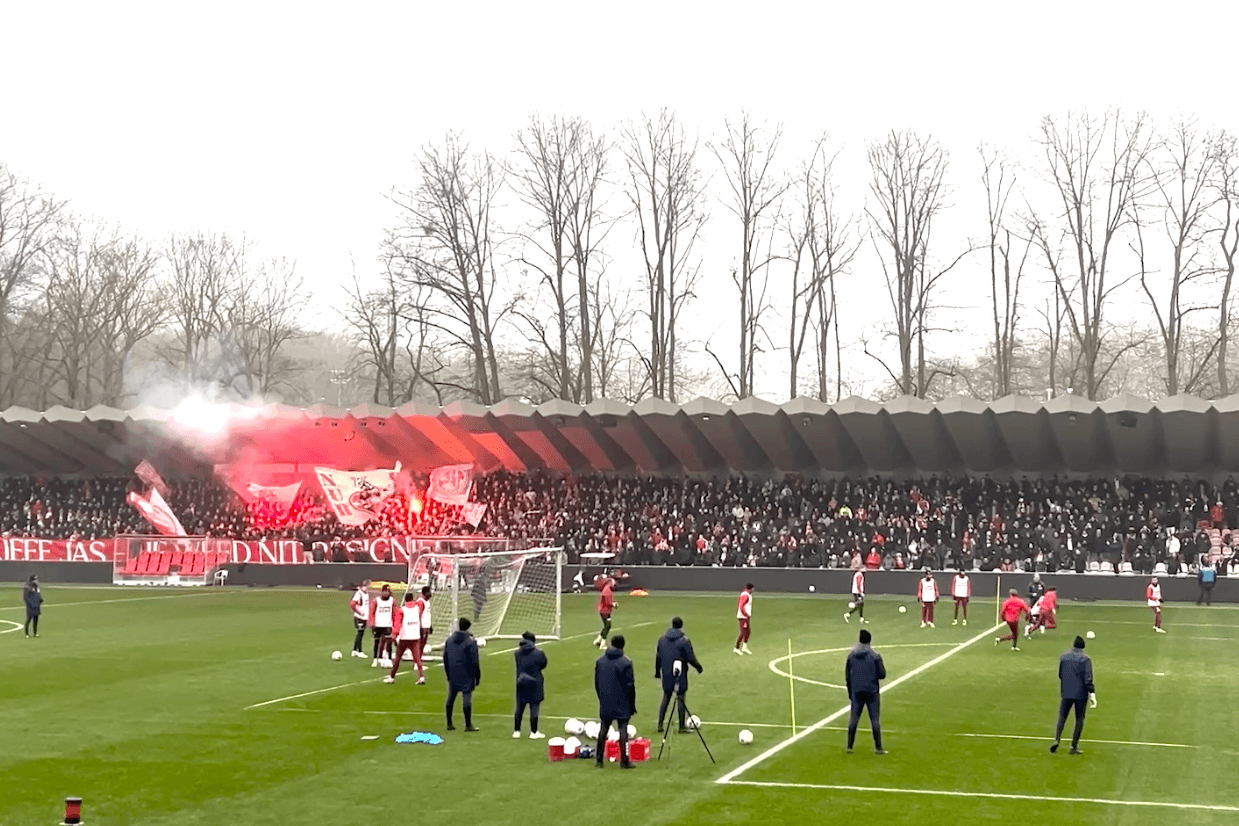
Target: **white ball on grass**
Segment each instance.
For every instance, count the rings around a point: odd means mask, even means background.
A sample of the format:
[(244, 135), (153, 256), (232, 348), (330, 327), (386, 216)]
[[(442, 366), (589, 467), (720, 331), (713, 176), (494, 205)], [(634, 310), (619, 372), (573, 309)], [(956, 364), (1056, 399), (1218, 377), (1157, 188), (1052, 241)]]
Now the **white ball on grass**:
[(617, 741), (621, 738), (619, 732), (614, 728), (608, 730), (606, 739), (609, 741)]
[(596, 740), (599, 734), (600, 728), (600, 723), (596, 721), (589, 721), (584, 724), (584, 731), (587, 738), (592, 740)]
[(848, 605), (848, 609), (851, 610), (855, 609), (856, 605), (854, 602), (849, 602)]
[(813, 585), (809, 585), (807, 590), (811, 593), (815, 592), (815, 586)]
[(627, 735), (629, 739), (635, 738), (637, 733), (636, 725), (629, 724), (627, 727)]
[(480, 637), (476, 639), (477, 646), (480, 648), (485, 648), (487, 644), (486, 638)]
[[(578, 720), (574, 718), (571, 718), (564, 722), (564, 730), (566, 734), (578, 736), (584, 732), (584, 725)], [(580, 726), (580, 731), (575, 730)]]
[(341, 651), (333, 651), (331, 655), (331, 659), (335, 661), (341, 660), (343, 656)]
[(899, 606), (898, 611), (898, 612), (902, 614), (907, 612), (906, 606)]
[(739, 732), (738, 738), (741, 745), (751, 745), (754, 740), (754, 735), (750, 730), (744, 729)]
[(693, 715), (688, 718), (687, 722), (689, 728), (694, 729), (700, 728), (701, 724), (700, 718), (695, 715)]
[(1096, 636), (1094, 632), (1090, 630), (1090, 631), (1086, 632), (1086, 638), (1090, 640), (1095, 639), (1095, 635)]

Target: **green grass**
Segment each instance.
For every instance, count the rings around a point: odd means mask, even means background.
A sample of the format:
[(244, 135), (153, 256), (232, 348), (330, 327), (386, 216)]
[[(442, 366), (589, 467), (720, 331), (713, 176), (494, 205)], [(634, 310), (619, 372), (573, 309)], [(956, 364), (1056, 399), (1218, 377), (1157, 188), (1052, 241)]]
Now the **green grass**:
[[(1169, 605), (1166, 635), (1153, 635), (1143, 606), (1063, 606), (1058, 630), (1024, 644), (1018, 655), (992, 643), (993, 605), (975, 606), (972, 626), (919, 630), (914, 611), (899, 616), (895, 601), (874, 601), (867, 609), (892, 680), (949, 651), (952, 655), (883, 694), (887, 757), (874, 756), (865, 723), (854, 755), (843, 754), (843, 718), (802, 738), (738, 776), (737, 781), (862, 787), (868, 790), (720, 785), (713, 781), (790, 736), (789, 680), (768, 667), (793, 644), (797, 724), (803, 728), (841, 709), (844, 692), (810, 682), (837, 683), (858, 627), (841, 622), (842, 598), (758, 596), (751, 657), (734, 657), (734, 595), (621, 596), (615, 630), (627, 634), (639, 681), (639, 731), (651, 734), (659, 696), (653, 678), (653, 647), (671, 614), (681, 614), (706, 670), (694, 679), (688, 700), (719, 763), (712, 765), (695, 737), (675, 736), (671, 766), (651, 762), (630, 773), (596, 771), (585, 761), (549, 764), (544, 743), (511, 740), (512, 662), (497, 639), (483, 653), (483, 682), (474, 700), (479, 734), (452, 733), (443, 746), (395, 745), (395, 734), (413, 730), (442, 731), (443, 677), (437, 666), (421, 688), (406, 677), (385, 686), (366, 660), (329, 660), (352, 641), (346, 594), (330, 591), (270, 589), (166, 591), (48, 587), (41, 639), (27, 641), (19, 631), (0, 636), (0, 825), (59, 823), (64, 796), (81, 795), (87, 824), (350, 824), (397, 816), (470, 824), (544, 823), (574, 817), (593, 818), (602, 799), (625, 824), (844, 823), (876, 816), (926, 824), (1010, 821), (1101, 824), (1238, 823), (1239, 812), (1122, 806), (1090, 799), (1239, 806), (1239, 712), (1233, 698), (1239, 683), (1239, 610)], [(593, 596), (565, 597), (565, 642), (550, 643), (543, 730), (558, 734), (566, 716), (592, 717)], [(1090, 628), (1099, 635), (1088, 647), (1095, 664), (1101, 706), (1089, 715), (1082, 757), (1046, 752), (1057, 706), (1056, 659), (1072, 637)], [(1066, 800), (1019, 800), (892, 793), (896, 789), (1047, 796)], [(22, 619), (20, 608), (0, 607), (0, 633)], [(752, 725), (757, 743), (743, 748), (735, 738), (741, 723)], [(334, 690), (245, 710), (256, 703), (337, 686)], [(19, 592), (0, 587), (0, 606), (20, 606)]]

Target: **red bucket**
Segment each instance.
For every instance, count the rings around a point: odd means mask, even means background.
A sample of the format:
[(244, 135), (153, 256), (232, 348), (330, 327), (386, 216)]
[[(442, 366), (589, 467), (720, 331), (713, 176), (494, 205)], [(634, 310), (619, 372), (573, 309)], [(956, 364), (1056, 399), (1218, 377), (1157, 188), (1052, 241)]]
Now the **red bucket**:
[(565, 760), (564, 747), (564, 742), (563, 738), (553, 738), (548, 741), (548, 759), (552, 762), (558, 762)]
[(620, 743), (616, 740), (607, 740), (605, 746), (605, 756), (608, 761), (615, 761), (619, 759), (620, 755)]
[(634, 762), (641, 762), (646, 761), (650, 758), (651, 744), (647, 738), (636, 738), (628, 742), (628, 751), (629, 759)]

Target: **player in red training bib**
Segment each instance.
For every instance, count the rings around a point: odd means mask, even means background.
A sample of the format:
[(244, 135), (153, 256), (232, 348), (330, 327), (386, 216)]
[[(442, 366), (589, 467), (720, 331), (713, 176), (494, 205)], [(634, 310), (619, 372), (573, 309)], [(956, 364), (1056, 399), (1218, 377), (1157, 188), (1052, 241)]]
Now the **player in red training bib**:
[(931, 628), (936, 627), (934, 623), (934, 606), (940, 595), (937, 583), (934, 579), (931, 572), (927, 570), (923, 578), (918, 582), (917, 597), (921, 605), (921, 629), (927, 626)]
[(379, 597), (371, 599), (369, 621), (374, 640), (374, 657), (371, 667), (390, 667), (391, 643), (396, 610), (395, 600), (388, 585), (383, 585)]
[(963, 624), (966, 628), (968, 623), (967, 616), (967, 609), (971, 594), (971, 580), (964, 571), (960, 570), (952, 580), (951, 591), (954, 602), (954, 616), (952, 625), (958, 625), (961, 608), (963, 613)]
[(1057, 627), (1056, 622), (1057, 592), (1055, 587), (1051, 586), (1047, 588), (1038, 600), (1031, 613), (1031, 620), (1026, 627), (1025, 632), (1026, 638), (1030, 638), (1034, 632), (1039, 631), (1044, 634), (1047, 628), (1053, 629)]
[[(421, 613), (413, 593), (405, 593), (403, 607), (397, 609), (394, 616), (395, 648), (394, 661), (390, 674), (383, 679), (384, 683), (393, 683), (398, 672), (404, 655), (407, 651), (413, 657), (420, 671), (421, 667), (420, 649), (421, 639)], [(418, 684), (424, 684), (424, 678), (420, 678)]]
[(350, 607), (354, 621), (355, 635), (353, 647), (350, 653), (351, 657), (365, 658), (365, 654), (362, 648), (365, 631), (369, 623), (371, 594), (370, 593), (370, 579), (362, 581), (350, 601)]
[(1011, 589), (1008, 598), (1002, 603), (1000, 612), (1002, 620), (1006, 622), (1010, 630), (1009, 634), (995, 639), (995, 645), (1008, 640), (1012, 641), (1012, 650), (1019, 651), (1018, 642), (1020, 633), (1019, 622), (1022, 615), (1027, 615), (1031, 612), (1028, 606), (1015, 589)]
[(601, 592), (597, 604), (597, 611), (602, 622), (602, 628), (599, 635), (594, 641), (594, 645), (603, 649), (607, 648), (607, 638), (612, 625), (611, 618), (615, 605), (613, 594), (613, 580), (608, 577), (601, 582)]
[(851, 594), (852, 599), (849, 605), (849, 609), (844, 615), (845, 622), (850, 622), (850, 617), (853, 612), (859, 612), (859, 621), (862, 625), (868, 623), (864, 616), (865, 574), (864, 569), (855, 571), (852, 581)]
[(736, 655), (747, 654), (752, 654), (747, 645), (750, 636), (752, 604), (754, 585), (749, 582), (739, 594), (737, 608), (737, 617), (739, 624), (739, 633), (734, 651)]
[(1158, 633), (1166, 633), (1162, 626), (1162, 614), (1161, 607), (1163, 602), (1161, 590), (1158, 579), (1155, 575), (1151, 579), (1146, 589), (1146, 597), (1148, 606), (1154, 610), (1154, 630)]

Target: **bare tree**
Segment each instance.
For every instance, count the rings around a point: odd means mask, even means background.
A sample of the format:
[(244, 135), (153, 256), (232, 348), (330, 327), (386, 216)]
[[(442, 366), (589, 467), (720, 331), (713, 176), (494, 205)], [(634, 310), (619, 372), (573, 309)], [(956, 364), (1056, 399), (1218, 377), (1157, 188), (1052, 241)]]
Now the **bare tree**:
[(720, 144), (711, 144), (710, 148), (721, 166), (730, 196), (726, 206), (740, 221), (740, 248), (737, 263), (731, 270), (739, 301), (738, 333), (739, 337), (738, 369), (734, 375), (728, 372), (721, 359), (706, 346), (738, 399), (753, 395), (756, 353), (760, 350), (759, 335), (766, 335), (761, 318), (768, 308), (769, 266), (775, 258), (772, 251), (775, 226), (779, 217), (780, 202), (789, 185), (773, 167), (782, 133), (782, 126), (776, 126), (769, 137), (763, 134), (760, 126), (754, 122), (749, 112), (744, 111), (738, 124), (725, 119), (725, 134)]
[(1132, 205), (1145, 186), (1144, 165), (1151, 146), (1145, 116), (1127, 119), (1117, 112), (1108, 112), (1101, 119), (1070, 112), (1062, 122), (1048, 115), (1042, 120), (1040, 143), (1045, 164), (1044, 172), (1055, 193), (1059, 208), (1054, 227), (1035, 215), (1032, 221), (1035, 243), (1045, 257), (1055, 291), (1060, 295), (1070, 332), (1081, 359), (1083, 390), (1089, 399), (1095, 399), (1104, 379), (1124, 350), (1112, 353), (1108, 364), (1101, 360), (1104, 344), (1106, 302), (1134, 276), (1113, 276), (1111, 259), (1123, 228), (1132, 220)]
[(947, 152), (932, 138), (923, 138), (910, 131), (892, 131), (882, 142), (869, 144), (868, 157), (872, 178), (870, 186), (873, 202), (867, 211), (882, 264), (894, 317), (900, 362), (898, 373), (872, 354), (887, 371), (901, 393), (925, 398), (932, 381), (940, 371), (926, 363), (925, 344), (929, 316), (940, 282), (970, 250), (962, 253), (944, 268), (934, 269), (929, 253), (934, 220), (944, 207), (945, 185), (944, 180), (949, 161)]
[(182, 385), (187, 389), (194, 386), (219, 383), (226, 372), (226, 357), (220, 341), (242, 268), (244, 242), (238, 242), (226, 234), (218, 235), (199, 233), (172, 236), (165, 254), (171, 277), (167, 298), (171, 323), (170, 339), (162, 348), (163, 359), (179, 374)]
[(296, 275), (294, 264), (283, 259), (273, 258), (249, 267), (244, 261), (222, 319), (220, 342), (230, 371), (220, 380), (245, 398), (269, 395), (281, 389), (291, 389), (290, 383), (298, 365), (287, 353), (287, 347), (293, 341), (306, 335), (302, 325), (302, 316), (308, 307), (310, 295), (302, 279)]
[(646, 302), (645, 314), (649, 321), (650, 346), (648, 352), (639, 352), (649, 377), (649, 388), (654, 397), (676, 401), (679, 370), (677, 352), (679, 319), (700, 278), (700, 264), (692, 249), (706, 218), (702, 175), (696, 163), (697, 143), (689, 140), (673, 112), (663, 109), (655, 119), (645, 115), (640, 122), (627, 124), (622, 143), (628, 179), (626, 190), (635, 216), (644, 261)]
[(835, 277), (848, 269), (858, 250), (860, 241), (855, 216), (840, 214), (835, 199), (836, 191), (833, 169), (836, 154), (827, 155), (828, 137), (824, 135), (817, 141), (810, 159), (802, 168), (794, 186), (799, 212), (790, 218), (786, 227), (789, 243), (788, 257), (791, 264), (791, 285), (788, 317), (789, 399), (799, 395), (799, 365), (810, 330), (814, 332), (817, 373), (817, 396), (826, 401), (829, 386), (828, 369), (830, 335), (835, 319)]
[[(993, 324), (993, 378), (991, 394), (994, 399), (1010, 395), (1013, 391), (1013, 364), (1020, 313), (1020, 289), (1031, 244), (1031, 237), (1019, 239), (1007, 225), (1007, 203), (1015, 187), (1016, 177), (1008, 157), (983, 145), (979, 149), (983, 167), (982, 180), (987, 196), (988, 240)], [(1024, 247), (1019, 251), (1017, 242)]]
[(389, 232), (384, 244), (390, 257), (403, 263), (401, 277), (412, 286), (427, 289), (436, 299), (434, 324), (468, 354), (471, 370), (468, 392), (481, 404), (493, 404), (504, 398), (497, 349), (497, 332), (512, 305), (499, 303), (502, 277), (496, 260), (497, 236), (491, 210), (504, 181), (503, 171), (488, 152), (475, 154), (457, 135), (449, 134), (442, 145), (424, 147), (417, 161), (421, 180), (416, 189), (391, 196), (403, 212), (401, 225)]
[[(1193, 304), (1189, 295), (1190, 289), (1214, 270), (1204, 248), (1209, 231), (1208, 218), (1215, 194), (1213, 179), (1216, 156), (1212, 149), (1213, 136), (1199, 134), (1195, 122), (1182, 118), (1174, 124), (1169, 133), (1145, 159), (1152, 186), (1147, 207), (1139, 197), (1132, 200), (1134, 237), (1132, 247), (1137, 256), (1141, 286), (1152, 308), (1163, 348), (1165, 392), (1170, 395), (1194, 391), (1212, 359), (1197, 361), (1189, 372), (1184, 372), (1181, 357), (1186, 322), (1192, 314), (1209, 308), (1207, 304)], [(1144, 238), (1145, 220), (1149, 220), (1164, 233), (1169, 261), (1168, 280), (1155, 285)], [(1157, 292), (1164, 288), (1160, 301)]]
[(1222, 281), (1219, 307), (1217, 361), (1217, 393), (1223, 397), (1230, 394), (1228, 362), (1232, 294), (1239, 251), (1239, 141), (1233, 133), (1223, 132), (1216, 136), (1212, 149), (1215, 178), (1215, 197), (1220, 209), (1221, 230), (1218, 239), (1222, 260)]

